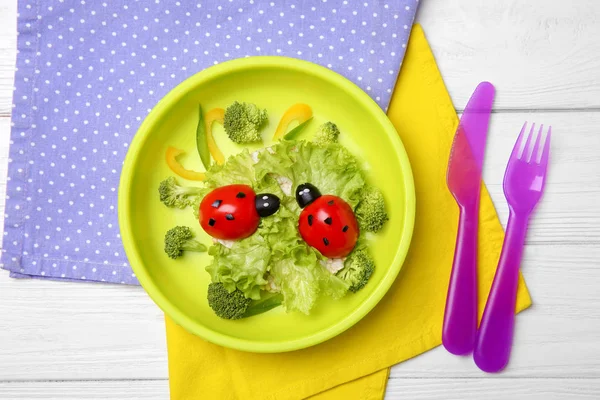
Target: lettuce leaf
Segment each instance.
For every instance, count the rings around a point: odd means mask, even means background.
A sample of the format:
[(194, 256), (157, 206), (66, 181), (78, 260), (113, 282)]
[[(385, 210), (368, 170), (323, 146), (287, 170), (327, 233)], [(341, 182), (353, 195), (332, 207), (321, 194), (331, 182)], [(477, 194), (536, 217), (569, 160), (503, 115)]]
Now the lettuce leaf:
[(285, 195), (282, 190), (275, 178), (270, 174), (265, 176), (261, 179), (256, 181), (254, 187), (257, 194), (266, 193), (274, 194), (282, 200)]
[(300, 245), (290, 250), (288, 257), (282, 257), (275, 261), (272, 266), (271, 271), (275, 284), (279, 287), (284, 298), (283, 305), (287, 311), (297, 310), (302, 312), (308, 314), (319, 296), (320, 288), (319, 274), (317, 268), (323, 268), (318, 265), (317, 257), (314, 251), (304, 251), (307, 250)]
[(359, 203), (363, 189), (366, 183), (359, 161), (344, 147), (338, 143), (334, 143), (323, 146), (318, 146), (310, 142), (301, 141), (297, 142), (284, 140), (272, 147), (272, 152), (264, 151), (259, 154), (258, 163), (254, 166), (257, 179), (262, 179), (265, 175), (274, 173), (292, 180), (294, 188), (303, 183), (309, 182), (316, 186), (323, 194), (332, 194), (340, 197), (349, 203), (352, 209)]
[(238, 154), (229, 157), (223, 165), (219, 165), (215, 164), (207, 171), (206, 176), (205, 183), (212, 188), (235, 184), (245, 184), (254, 187), (255, 185), (255, 174), (254, 163), (251, 156), (246, 149)]
[(260, 299), (260, 293), (261, 287), (268, 283), (265, 276), (268, 269), (271, 256), (271, 251), (263, 236), (255, 234), (247, 238), (236, 242), (229, 248), (218, 243), (209, 248), (209, 255), (213, 256), (212, 262), (206, 267), (206, 271), (211, 275), (212, 282), (222, 282), (225, 288), (231, 292), (237, 288), (243, 292), (246, 297), (256, 300)]
[(343, 297), (348, 293), (350, 285), (342, 279), (326, 270), (323, 266), (319, 265), (320, 281), (320, 287), (322, 294), (330, 297), (334, 299), (339, 299)]
[(283, 256), (272, 259), (271, 274), (275, 283), (279, 287), (284, 298), (283, 305), (287, 311), (299, 310), (307, 315), (322, 294), (337, 299), (347, 294), (349, 286), (346, 282), (327, 271), (318, 261), (318, 253), (313, 249), (305, 245), (300, 244), (292, 248)]

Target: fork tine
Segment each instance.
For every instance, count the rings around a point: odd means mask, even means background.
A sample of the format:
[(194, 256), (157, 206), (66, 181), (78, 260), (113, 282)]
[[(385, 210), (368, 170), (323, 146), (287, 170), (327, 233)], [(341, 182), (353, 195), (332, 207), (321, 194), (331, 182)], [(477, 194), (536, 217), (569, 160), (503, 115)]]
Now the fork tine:
[(522, 144), (523, 139), (527, 124), (526, 120), (522, 127), (519, 135), (516, 141), (511, 154), (511, 159), (518, 159), (520, 154), (521, 154)]
[(544, 145), (542, 153), (540, 163), (539, 163), (544, 169), (547, 165), (549, 156), (551, 137), (551, 126), (549, 126)]
[(541, 138), (543, 134), (543, 129), (544, 125), (542, 124), (541, 124), (537, 134), (535, 142), (529, 156), (527, 160), (528, 163), (534, 162), (537, 163), (537, 161), (540, 157), (539, 158), (541, 150), (540, 148), (539, 150)]
[(531, 127), (524, 146), (522, 151), (520, 154), (519, 159), (524, 160), (528, 159), (530, 153), (529, 149), (532, 136), (534, 131), (535, 125), (535, 123), (532, 123)]

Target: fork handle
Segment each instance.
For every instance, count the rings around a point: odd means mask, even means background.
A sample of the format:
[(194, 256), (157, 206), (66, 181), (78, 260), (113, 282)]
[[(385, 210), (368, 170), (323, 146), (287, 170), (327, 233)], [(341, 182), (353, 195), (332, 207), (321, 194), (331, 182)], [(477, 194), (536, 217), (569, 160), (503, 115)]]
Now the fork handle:
[(515, 307), (520, 264), (527, 230), (528, 216), (516, 215), (512, 209), (510, 213), (505, 237), (501, 254), (493, 282), (485, 308), (475, 344), (474, 361), (480, 369), (486, 372), (497, 372), (503, 369), (508, 363), (512, 343), (515, 313)]
[(475, 338), (477, 319), (477, 244), (478, 222), (478, 204), (472, 204), (460, 208), (460, 216), (453, 263), (447, 295), (442, 335), (442, 341), (445, 348), (451, 353), (457, 355), (464, 355), (472, 352)]

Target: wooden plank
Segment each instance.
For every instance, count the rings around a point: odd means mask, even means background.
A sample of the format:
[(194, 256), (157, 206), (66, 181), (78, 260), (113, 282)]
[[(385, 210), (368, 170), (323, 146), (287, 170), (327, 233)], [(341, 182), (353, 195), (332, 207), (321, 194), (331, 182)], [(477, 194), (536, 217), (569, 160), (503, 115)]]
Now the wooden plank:
[(502, 182), (508, 159), (523, 123), (527, 120), (552, 126), (553, 130), (550, 163), (545, 193), (531, 222), (528, 242), (533, 244), (600, 243), (600, 205), (597, 200), (600, 196), (600, 136), (597, 131), (600, 124), (600, 112), (552, 113), (499, 113), (492, 116), (484, 165), (484, 177), (502, 221), (507, 222), (508, 208), (502, 189)]
[(0, 382), (0, 398), (6, 400), (38, 399), (51, 400), (79, 400), (88, 399), (117, 400), (128, 399), (151, 400), (164, 400), (169, 398), (168, 380), (134, 380), (132, 381), (69, 381), (47, 382), (42, 381), (32, 382)]
[[(596, 399), (600, 398), (600, 379), (516, 379), (512, 378), (502, 379), (444, 379), (436, 378), (410, 379), (392, 379), (388, 381), (385, 399), (440, 400), (458, 399), (465, 400), (478, 400), (484, 397), (488, 400), (511, 398), (515, 400), (524, 399), (531, 400)], [(168, 382), (164, 380), (140, 380), (136, 381), (64, 381), (46, 382), (42, 381), (26, 382), (0, 382), (0, 398), (7, 400), (37, 399), (54, 400), (111, 399), (127, 399), (163, 400), (168, 398)]]
[[(491, 0), (483, 2), (456, 0), (423, 0), (416, 20), (423, 25), (455, 104), (459, 109), (463, 107), (476, 84), (482, 80), (489, 80), (498, 86), (496, 109), (554, 109), (600, 107), (600, 83), (597, 72), (600, 68), (600, 41), (595, 39), (600, 36), (600, 26), (596, 18), (599, 6), (595, 0), (572, 0), (566, 7), (564, 3), (541, 0), (532, 0), (525, 2), (517, 0)], [(14, 61), (16, 43), (15, 32), (16, 0), (0, 0), (0, 14), (3, 18), (3, 23), (0, 27), (0, 114), (6, 115), (10, 110)]]
[[(600, 247), (593, 245), (578, 246), (572, 245), (556, 246), (548, 245), (531, 245), (526, 247), (522, 269), (534, 302), (533, 306), (518, 316), (516, 320), (516, 330), (510, 364), (501, 377), (550, 377), (597, 378), (600, 365), (600, 343), (597, 339), (600, 335), (600, 293), (597, 286), (600, 281)], [(397, 378), (428, 377), (483, 377), (488, 376), (476, 368), (471, 357), (454, 357), (440, 347), (424, 355), (395, 366), (390, 376)]]
[[(10, 118), (6, 117), (0, 117), (0, 227), (4, 227), (5, 203), (4, 199), (5, 199), (7, 179), (8, 162), (10, 131)], [(0, 240), (0, 249), (2, 245)]]
[[(546, 192), (532, 221), (528, 242), (532, 244), (583, 243), (593, 243), (600, 244), (600, 206), (597, 200), (600, 196), (600, 137), (597, 133), (600, 125), (600, 112), (577, 112), (575, 113), (501, 113), (493, 115), (489, 135), (485, 164), (484, 177), (502, 221), (506, 222), (508, 215), (508, 207), (502, 191), (502, 181), (507, 162), (516, 138), (523, 123), (527, 119), (553, 125), (552, 155)], [(0, 118), (0, 196), (4, 197), (10, 125), (9, 118)], [(0, 225), (4, 217), (4, 203), (0, 201)]]
[(164, 321), (162, 312), (150, 299), (141, 287), (84, 283), (71, 283), (34, 280), (20, 280), (10, 279), (5, 271), (0, 272), (0, 353), (0, 380), (49, 379), (164, 379), (168, 376)]
[(17, 6), (17, 0), (0, 0), (0, 98), (0, 116), (5, 115), (9, 115), (11, 109), (16, 51), (16, 34), (17, 26), (16, 22)]
[(425, 400), (448, 400), (452, 399), (469, 400), (522, 399), (533, 400), (596, 399), (600, 398), (600, 379), (513, 379), (509, 378), (483, 379), (389, 379), (386, 394), (386, 400), (398, 399)]
[(523, 1), (513, 0), (466, 1), (462, 0), (429, 0), (421, 2), (417, 19), (423, 26), (456, 108), (463, 108), (477, 83), (487, 79), (498, 87), (495, 109), (563, 109), (567, 108), (600, 107), (600, 80), (598, 74), (600, 67), (600, 25), (597, 20), (600, 6), (596, 0), (574, 0), (567, 3), (557, 1), (535, 0)]
[[(0, 380), (136, 379), (167, 379), (167, 363), (162, 314), (141, 288), (93, 284), (11, 280), (3, 272), (0, 277)], [(597, 289), (600, 281), (600, 249), (596, 246), (567, 246), (535, 245), (526, 247), (523, 269), (535, 303), (533, 307), (518, 317), (513, 358), (503, 377), (597, 377), (600, 363), (600, 295)], [(470, 358), (458, 358), (439, 349), (396, 366), (392, 373), (392, 377), (482, 377)]]

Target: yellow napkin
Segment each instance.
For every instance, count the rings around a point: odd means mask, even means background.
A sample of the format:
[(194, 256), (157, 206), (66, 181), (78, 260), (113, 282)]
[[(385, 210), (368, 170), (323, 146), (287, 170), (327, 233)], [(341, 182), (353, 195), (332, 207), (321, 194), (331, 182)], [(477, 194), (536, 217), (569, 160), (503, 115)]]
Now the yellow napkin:
[[(445, 300), (453, 256), (458, 217), (458, 209), (446, 186), (445, 178), (448, 157), (458, 118), (420, 25), (413, 29), (400, 76), (396, 85), (388, 113), (403, 141), (412, 165), (416, 187), (417, 203), (416, 224), (410, 252), (397, 280), (378, 306), (355, 326), (337, 337), (314, 347), (289, 353), (273, 354), (255, 354), (228, 349), (207, 342), (188, 333), (166, 317), (171, 395), (172, 400), (193, 399), (262, 399), (301, 399), (309, 397), (314, 400), (349, 399), (371, 400), (383, 398), (390, 366), (413, 357), (441, 344), (441, 332)], [(483, 186), (482, 191), (479, 230), (479, 305), (482, 310), (489, 290), (503, 241), (503, 230), (487, 190)], [(520, 277), (517, 304), (517, 312), (527, 307), (532, 303), (524, 283)]]

